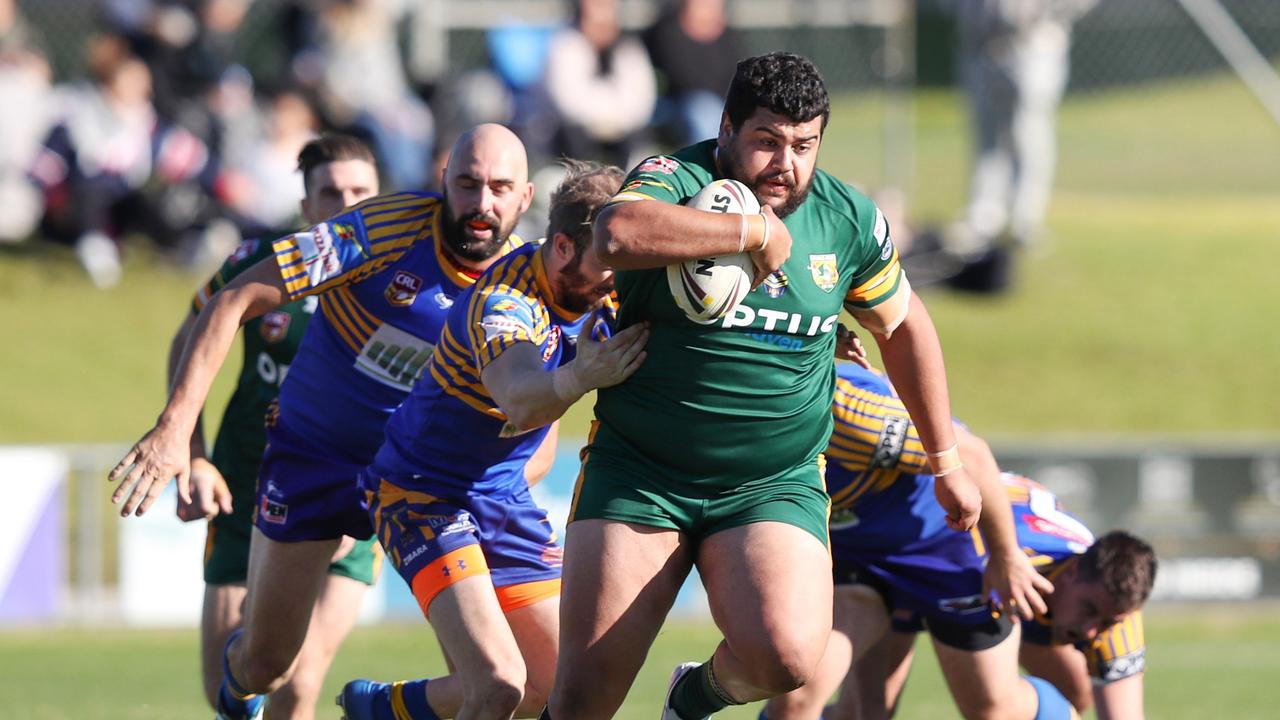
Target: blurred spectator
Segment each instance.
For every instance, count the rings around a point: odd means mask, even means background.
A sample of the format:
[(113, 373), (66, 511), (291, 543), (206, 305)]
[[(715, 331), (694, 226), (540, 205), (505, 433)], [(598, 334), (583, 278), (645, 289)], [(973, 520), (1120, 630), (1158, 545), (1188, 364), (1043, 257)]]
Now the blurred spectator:
[(0, 113), (0, 242), (19, 241), (30, 235), (39, 219), (42, 207), (42, 200), (38, 188), (27, 176), (27, 170), (41, 145), (41, 141), (48, 129), (48, 110), (50, 71), (39, 36), (23, 18), (14, 0), (0, 0), (0, 107), (22, 110)]
[(550, 101), (558, 117), (556, 152), (576, 158), (591, 159), (626, 167), (631, 167), (630, 157), (638, 152), (654, 110), (656, 95), (654, 72), (647, 53), (640, 41), (621, 33), (618, 0), (578, 0), (572, 25), (556, 34), (551, 41), (544, 81)]
[(1056, 155), (1056, 112), (1066, 86), (1069, 68), (1069, 45), (1072, 26), (1097, 0), (958, 0), (958, 64), (969, 102), (974, 142), (968, 204), (963, 219), (948, 231), (945, 242), (948, 252), (969, 263), (951, 283), (961, 289), (996, 293), (1008, 287), (1012, 245), (1030, 245), (1040, 237), (1051, 192)]
[(203, 142), (186, 129), (161, 121), (151, 103), (151, 76), (147, 67), (118, 36), (92, 38), (88, 45), (89, 83), (59, 89), (55, 98), (55, 123), (32, 164), (31, 175), (44, 191), (45, 207), (42, 230), (52, 239), (75, 244), (77, 256), (97, 286), (110, 287), (119, 281), (121, 270), (118, 242), (129, 231), (143, 232), (163, 246), (173, 247), (185, 231), (206, 219), (217, 168)]
[(735, 32), (728, 27), (724, 0), (676, 0), (666, 5), (653, 24), (644, 33), (644, 42), (661, 82), (662, 91), (655, 120), (657, 124), (674, 128), (676, 132), (673, 144), (680, 148), (718, 135), (724, 97), (741, 55), (740, 44)]
[(105, 0), (104, 15), (107, 29), (127, 39), (133, 52), (148, 65), (152, 79), (152, 102), (159, 116), (166, 122), (179, 124), (195, 134), (215, 152), (221, 151), (222, 128), (212, 97), (229, 74), (244, 74), (234, 55), (236, 37), (250, 4), (249, 0)]
[(434, 122), (428, 106), (415, 94), (406, 74), (397, 35), (397, 21), (404, 8), (397, 0), (320, 0), (314, 42), (292, 61), (294, 76), (306, 86), (316, 88), (329, 123), (340, 129), (370, 138), (387, 178), (384, 190), (420, 189), (426, 182), (434, 136)]
[(269, 102), (262, 132), (242, 153), (225, 157), (226, 170), (220, 181), (220, 192), (238, 220), (240, 235), (244, 237), (271, 236), (287, 230), (296, 224), (298, 204), (305, 194), (302, 181), (297, 172), (297, 157), (305, 144), (315, 138), (320, 129), (318, 117), (306, 98), (299, 92), (290, 90), (277, 93)]
[(38, 189), (27, 176), (26, 172), (40, 147), (42, 139), (48, 130), (48, 102), (51, 74), (40, 39), (22, 17), (15, 0), (0, 0), (0, 106), (9, 110), (0, 114), (0, 242), (23, 240), (30, 235), (39, 219), (42, 201)]

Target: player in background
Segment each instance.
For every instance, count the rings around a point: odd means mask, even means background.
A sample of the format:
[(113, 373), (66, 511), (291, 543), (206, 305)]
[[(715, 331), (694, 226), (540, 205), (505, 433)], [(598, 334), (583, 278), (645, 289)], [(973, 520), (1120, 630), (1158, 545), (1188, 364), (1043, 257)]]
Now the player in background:
[[(928, 312), (910, 290), (882, 215), (868, 198), (815, 167), (830, 100), (815, 65), (798, 55), (776, 53), (741, 61), (730, 86), (718, 138), (642, 162), (594, 222), (595, 243), (603, 261), (615, 269), (621, 328), (649, 322), (648, 359), (630, 379), (597, 393), (596, 417), (574, 499), (566, 541), (559, 661), (547, 718), (582, 720), (612, 717), (621, 704), (685, 578), (695, 563), (706, 588), (713, 617), (725, 637), (708, 662), (683, 664), (675, 670), (662, 718), (696, 720), (726, 707), (781, 694), (804, 684), (817, 665), (830, 632), (832, 591), (821, 453), (830, 437), (835, 327), (843, 307), (874, 332), (892, 375), (899, 379), (941, 480), (937, 488), (952, 528), (965, 531), (977, 520), (980, 500), (956, 453), (941, 349)], [(666, 285), (665, 265), (739, 251), (751, 251), (758, 286), (728, 317), (711, 325), (695, 324), (678, 309)], [(751, 186), (763, 206), (761, 215), (722, 215), (681, 206), (710, 181), (726, 176)]]
[(601, 264), (591, 246), (591, 217), (620, 187), (623, 174), (619, 168), (568, 160), (566, 177), (551, 198), (546, 240), (541, 247), (525, 247), (501, 259), (454, 305), (426, 375), (388, 423), (386, 442), (361, 479), (377, 534), (393, 564), (412, 589), (452, 664), (449, 677), (387, 684), (358, 680), (348, 683), (338, 700), (349, 720), (536, 717), (546, 703), (556, 662), (561, 552), (543, 510), (534, 504), (521, 470), (551, 424), (587, 391), (623, 382), (643, 361), (646, 330), (642, 323), (609, 338), (608, 325), (613, 316), (612, 272)]
[[(219, 427), (212, 456), (207, 455), (199, 419), (191, 441), (191, 503), (180, 502), (176, 511), (182, 520), (209, 519), (204, 562), (205, 591), (201, 621), (201, 672), (206, 699), (213, 707), (222, 678), (221, 654), (230, 633), (241, 625), (241, 608), (245, 595), (256, 481), (266, 442), (264, 419), (299, 345), (317, 302), (314, 297), (291, 302), (245, 324), (242, 370)], [(272, 717), (301, 720), (312, 717), (323, 679), (339, 646), (354, 624), (365, 589), (375, 581), (380, 555), (373, 540), (347, 541), (329, 569), (295, 670), (288, 682), (272, 693)], [(308, 225), (316, 224), (378, 193), (378, 175), (373, 152), (355, 136), (332, 134), (308, 142), (297, 156), (304, 187), (301, 212)], [(271, 242), (248, 240), (241, 244), (193, 299), (191, 310), (173, 339), (169, 356), (169, 382), (198, 315), (212, 295), (249, 267), (272, 255)]]
[[(820, 670), (808, 686), (771, 701), (761, 716), (773, 720), (838, 720), (886, 718), (893, 714), (910, 666), (916, 631), (927, 627), (951, 692), (964, 717), (1066, 718), (1095, 704), (1100, 718), (1141, 718), (1144, 653), (1140, 608), (1150, 593), (1157, 563), (1149, 546), (1124, 532), (1111, 532), (1098, 540), (1042, 486), (1012, 474), (1000, 474), (986, 442), (957, 426), (964, 460), (983, 489), (983, 533), (957, 534), (943, 526), (943, 512), (932, 496), (933, 481), (917, 435), (905, 409), (882, 374), (842, 364), (833, 411), (835, 427), (828, 450), (827, 482), (833, 501), (831, 528), (836, 594), (835, 628)], [(1018, 558), (1009, 556), (1008, 531), (1014, 531), (1012, 550), (1037, 572), (1034, 587), (1018, 577)], [(823, 707), (838, 686), (842, 691), (835, 707)], [(1030, 676), (1018, 676), (1019, 660)]]
[(108, 477), (119, 484), (111, 499), (122, 504), (122, 515), (146, 512), (170, 478), (177, 476), (180, 496), (188, 498), (189, 440), (210, 385), (241, 323), (290, 302), (317, 295), (318, 309), (279, 393), (278, 412), (268, 416), (268, 444), (259, 477), (243, 629), (231, 635), (224, 653), (224, 681), (218, 696), (218, 711), (225, 718), (257, 717), (262, 713), (263, 697), (287, 680), (305, 636), (312, 609), (343, 536), (366, 539), (373, 533), (356, 479), (381, 444), (386, 421), (423, 372), (453, 300), (501, 255), (524, 244), (511, 231), (533, 197), (524, 146), (510, 130), (498, 125), (480, 125), (454, 143), (445, 175), (445, 195), (411, 192), (376, 196), (306, 231), (277, 239), (273, 256), (251, 267), (214, 295), (198, 317), (178, 367), (168, 402), (156, 425), (126, 455)]

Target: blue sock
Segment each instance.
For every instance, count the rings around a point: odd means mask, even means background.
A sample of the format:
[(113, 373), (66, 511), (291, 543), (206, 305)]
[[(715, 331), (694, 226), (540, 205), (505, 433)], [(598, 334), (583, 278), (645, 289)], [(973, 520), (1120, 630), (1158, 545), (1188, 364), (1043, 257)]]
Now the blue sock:
[(1035, 690), (1038, 700), (1038, 709), (1034, 720), (1074, 720), (1078, 717), (1069, 701), (1065, 697), (1053, 684), (1041, 678), (1030, 676), (1022, 676)]
[(242, 629), (236, 629), (229, 636), (224, 648), (222, 660), (223, 679), (219, 689), (218, 705), (220, 709), (231, 715), (249, 716), (254, 715), (265, 701), (265, 697), (249, 692), (242, 687), (235, 679), (229, 666), (229, 651), (233, 643), (242, 633)]
[(427, 701), (426, 690), (429, 679), (419, 679), (421, 680), (405, 681), (391, 684), (388, 695), (391, 703), (400, 702), (411, 717), (417, 720), (441, 720), (437, 714), (433, 711)]

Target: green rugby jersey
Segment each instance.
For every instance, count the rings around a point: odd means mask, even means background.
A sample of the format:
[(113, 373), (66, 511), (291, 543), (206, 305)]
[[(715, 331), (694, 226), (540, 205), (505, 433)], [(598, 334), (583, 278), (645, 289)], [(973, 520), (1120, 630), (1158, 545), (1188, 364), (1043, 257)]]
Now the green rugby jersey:
[[(243, 325), (243, 364), (217, 433), (211, 460), (225, 476), (237, 500), (235, 504), (237, 516), (252, 509), (252, 494), (266, 442), (264, 419), (270, 405), (277, 397), (282, 382), (303, 338), (307, 324), (315, 309), (315, 297), (287, 303)], [(192, 311), (198, 314), (213, 294), (237, 276), (264, 258), (274, 257), (271, 241), (246, 240), (232, 253), (213, 277), (193, 298)], [(249, 495), (241, 495), (242, 487)]]
[[(707, 489), (728, 488), (750, 479), (766, 478), (815, 459), (828, 442), (832, 429), (831, 407), (834, 390), (834, 331), (844, 304), (869, 325), (890, 326), (904, 314), (910, 291), (882, 215), (871, 200), (822, 170), (816, 170), (808, 198), (784, 221), (794, 240), (792, 254), (782, 267), (724, 318), (707, 326), (685, 317), (670, 294), (665, 268), (616, 272), (620, 328), (645, 320), (652, 323), (646, 361), (627, 382), (599, 391), (595, 414), (609, 437), (619, 438), (631, 451), (663, 468), (674, 481)], [(715, 164), (715, 141), (705, 141), (672, 155), (649, 158), (631, 173), (611, 203), (645, 200), (684, 203), (720, 174)]]

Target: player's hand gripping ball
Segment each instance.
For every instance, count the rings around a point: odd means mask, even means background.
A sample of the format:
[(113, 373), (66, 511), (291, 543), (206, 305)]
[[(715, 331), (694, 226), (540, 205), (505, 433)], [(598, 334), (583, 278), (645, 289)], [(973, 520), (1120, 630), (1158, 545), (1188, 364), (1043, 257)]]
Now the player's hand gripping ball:
[[(748, 252), (743, 252), (711, 257), (694, 259), (668, 266), (667, 273), (669, 288), (677, 305), (692, 321), (703, 324), (710, 324), (724, 317), (745, 298), (750, 291), (755, 269)], [(732, 179), (720, 179), (707, 184), (685, 204), (691, 208), (712, 212), (740, 214), (760, 214), (760, 205), (752, 191), (742, 183)]]

